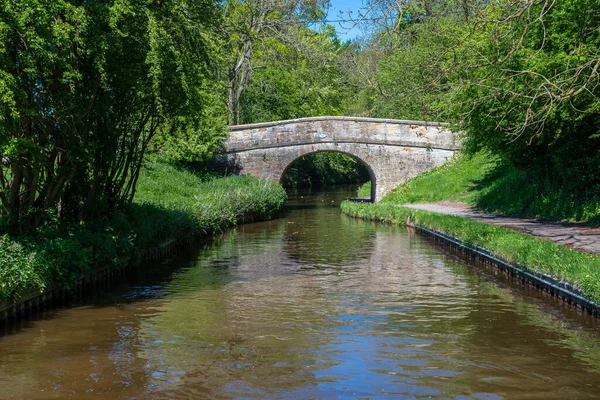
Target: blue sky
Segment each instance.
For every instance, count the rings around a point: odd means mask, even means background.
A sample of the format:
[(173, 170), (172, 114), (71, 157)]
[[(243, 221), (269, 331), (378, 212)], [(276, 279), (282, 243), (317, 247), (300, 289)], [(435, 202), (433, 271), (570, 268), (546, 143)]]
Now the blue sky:
[[(331, 4), (328, 15), (327, 20), (337, 20), (341, 10), (347, 18), (347, 11), (352, 9), (353, 13), (352, 16), (356, 17), (359, 9), (363, 5), (363, 0), (331, 0), (330, 2)], [(335, 27), (339, 38), (343, 41), (350, 39), (354, 39), (356, 36), (360, 35), (360, 30), (356, 28), (349, 31), (342, 28), (339, 23), (332, 23)], [(347, 26), (349, 24), (342, 24)]]

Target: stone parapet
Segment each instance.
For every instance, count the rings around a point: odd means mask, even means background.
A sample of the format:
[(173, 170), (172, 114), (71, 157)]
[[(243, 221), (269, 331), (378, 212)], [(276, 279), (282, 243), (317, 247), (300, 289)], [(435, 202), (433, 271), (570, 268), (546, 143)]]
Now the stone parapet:
[(312, 117), (293, 120), (234, 126), (230, 127), (230, 135), (221, 154), (211, 161), (213, 165), (235, 173), (248, 174), (280, 182), (291, 164), (301, 156), (320, 151), (334, 151), (349, 155), (359, 160), (368, 169), (372, 183), (372, 201), (378, 201), (388, 192), (403, 182), (427, 170), (443, 164), (447, 160), (460, 148), (460, 139), (444, 123), (349, 117)]

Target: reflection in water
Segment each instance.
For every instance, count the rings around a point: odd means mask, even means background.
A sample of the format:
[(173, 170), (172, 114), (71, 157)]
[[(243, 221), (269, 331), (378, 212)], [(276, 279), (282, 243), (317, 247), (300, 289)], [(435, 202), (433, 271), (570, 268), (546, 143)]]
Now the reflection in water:
[(219, 236), (211, 245), (199, 245), (199, 253), (146, 273), (83, 307), (63, 311), (50, 319), (34, 322), (18, 333), (0, 338), (0, 398), (82, 398), (103, 396), (107, 398), (467, 398), (596, 398), (600, 373), (600, 340), (597, 321), (565, 307), (549, 306), (543, 295), (525, 290), (455, 256), (442, 254), (424, 239), (405, 230), (344, 218), (335, 205), (347, 192), (291, 197), (285, 219), (243, 226)]

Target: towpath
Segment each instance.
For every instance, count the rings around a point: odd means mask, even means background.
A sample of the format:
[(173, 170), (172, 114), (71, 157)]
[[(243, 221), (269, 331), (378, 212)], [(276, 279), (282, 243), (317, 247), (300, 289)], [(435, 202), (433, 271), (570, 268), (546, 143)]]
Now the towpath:
[(556, 242), (556, 243), (574, 248), (587, 252), (600, 254), (600, 229), (588, 227), (582, 224), (571, 223), (567, 224), (525, 218), (511, 217), (499, 214), (491, 213), (474, 209), (463, 203), (451, 202), (441, 202), (439, 203), (425, 203), (407, 204), (401, 205), (404, 207), (464, 217), (478, 221), (504, 227)]

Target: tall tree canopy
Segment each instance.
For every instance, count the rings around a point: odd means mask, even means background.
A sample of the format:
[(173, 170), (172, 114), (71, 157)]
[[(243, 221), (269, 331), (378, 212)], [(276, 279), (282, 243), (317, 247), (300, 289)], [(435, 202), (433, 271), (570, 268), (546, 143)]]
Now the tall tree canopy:
[(256, 61), (256, 52), (264, 53), (274, 49), (273, 45), (276, 41), (280, 46), (287, 47), (296, 45), (295, 28), (299, 25), (322, 20), (325, 15), (324, 7), (328, 4), (328, 0), (228, 0), (224, 2), (225, 10), (225, 19), (222, 28), (225, 38), (227, 54), (222, 77), (227, 80), (228, 95), (229, 121), (231, 125), (240, 124), (242, 117), (241, 103), (244, 94), (250, 83), (255, 69), (265, 67)]
[(550, 168), (560, 170), (572, 163), (574, 154), (598, 165), (600, 114), (600, 2), (596, 0), (532, 0), (522, 2), (498, 1), (479, 8), (477, 16), (469, 25), (470, 30), (462, 35), (462, 45), (458, 48), (460, 59), (446, 63), (446, 75), (454, 84), (452, 101), (448, 108), (448, 114), (464, 125), (468, 144), (477, 147), (487, 147), (506, 156), (517, 163), (527, 165), (538, 161)]
[(286, 34), (291, 43), (273, 39), (266, 44), (255, 54), (253, 75), (240, 102), (240, 123), (247, 123), (289, 119), (319, 115), (339, 115), (346, 95), (346, 78), (342, 70), (342, 59), (345, 49), (336, 38), (332, 26), (316, 32), (303, 25), (294, 25), (289, 27)]
[(596, 0), (508, 0), (486, 1), (460, 0), (425, 0), (419, 1), (369, 0), (361, 16), (365, 21), (373, 15), (375, 33), (352, 57), (348, 73), (356, 88), (355, 105), (369, 116), (447, 120), (463, 133), (468, 150), (487, 148), (518, 166), (535, 169), (558, 180), (579, 181), (591, 195), (600, 195), (600, 136), (598, 130), (600, 122), (600, 2)]
[(62, 218), (82, 220), (95, 213), (108, 211), (133, 197), (138, 174), (147, 144), (160, 129), (165, 136), (198, 126), (207, 104), (224, 104), (219, 90), (215, 90), (216, 68), (213, 61), (216, 48), (215, 31), (221, 17), (220, 3), (212, 0), (180, 0), (158, 1), (126, 0), (0, 0), (0, 195), (3, 218), (15, 233), (29, 232), (41, 223), (48, 212), (56, 212)]

